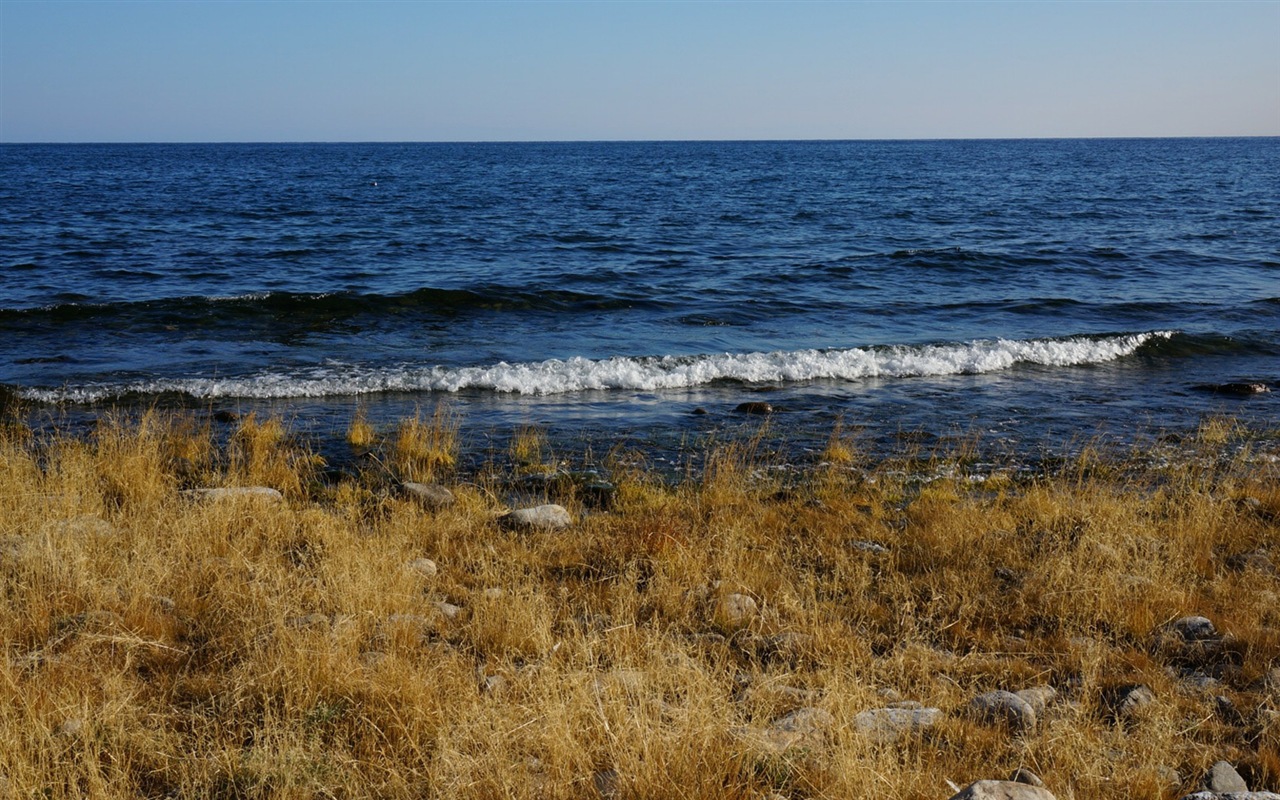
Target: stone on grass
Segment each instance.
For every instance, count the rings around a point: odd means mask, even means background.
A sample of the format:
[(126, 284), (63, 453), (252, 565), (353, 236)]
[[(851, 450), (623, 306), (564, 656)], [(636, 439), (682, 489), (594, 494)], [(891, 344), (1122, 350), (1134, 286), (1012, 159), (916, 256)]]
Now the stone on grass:
[(825, 743), (827, 733), (835, 722), (834, 717), (822, 708), (806, 707), (791, 712), (773, 721), (764, 732), (759, 742), (765, 749), (777, 754), (782, 753), (793, 748), (821, 748)]
[(1045, 788), (1018, 782), (990, 780), (981, 780), (971, 784), (952, 796), (949, 800), (1056, 800), (1055, 796)]
[(715, 618), (717, 622), (730, 627), (745, 624), (757, 614), (758, 608), (756, 601), (748, 595), (737, 593), (732, 593), (722, 597), (717, 604), (715, 611)]
[(1035, 728), (1037, 721), (1035, 709), (1027, 701), (1015, 694), (1007, 691), (998, 690), (985, 693), (974, 698), (968, 706), (969, 714), (980, 721), (1008, 725), (1010, 729), (1020, 732), (1029, 731)]
[(1181, 800), (1280, 800), (1280, 796), (1273, 791), (1226, 791), (1222, 792), (1210, 791), (1199, 791), (1194, 794), (1181, 796)]
[(424, 577), (433, 577), (439, 572), (436, 563), (432, 560), (426, 557), (414, 559), (406, 563), (406, 568), (412, 572)]
[(1048, 707), (1056, 700), (1058, 693), (1052, 686), (1042, 685), (1017, 691), (1015, 694), (1030, 705), (1038, 718), (1044, 715)]
[(1177, 634), (1186, 642), (1206, 641), (1218, 638), (1216, 629), (1212, 621), (1205, 617), (1192, 615), (1183, 617), (1173, 621), (1169, 625), (1169, 629)]
[(1025, 768), (1020, 767), (1014, 770), (1009, 779), (1012, 782), (1025, 784), (1036, 787), (1045, 788), (1045, 784), (1037, 774)]
[(573, 523), (573, 518), (565, 508), (557, 504), (542, 505), (514, 510), (499, 519), (500, 523), (505, 527), (518, 530), (558, 530), (570, 527)]
[(116, 532), (114, 527), (108, 521), (93, 515), (81, 515), (68, 519), (51, 522), (46, 528), (47, 532), (56, 537), (69, 537), (80, 538), (107, 537), (111, 536)]
[(1108, 691), (1105, 700), (1112, 713), (1119, 719), (1126, 721), (1132, 721), (1137, 719), (1147, 707), (1154, 703), (1156, 698), (1154, 692), (1144, 684), (1136, 684), (1117, 687)]
[(248, 499), (257, 499), (278, 502), (283, 501), (283, 496), (277, 489), (261, 486), (246, 486), (244, 487), (221, 487), (193, 489), (181, 491), (182, 495), (193, 499), (214, 501), (221, 500)]
[(1204, 783), (1204, 788), (1209, 791), (1220, 793), (1235, 792), (1248, 792), (1248, 786), (1244, 780), (1230, 763), (1220, 760), (1213, 765), (1206, 777)]
[(425, 507), (431, 510), (438, 510), (453, 505), (455, 501), (453, 493), (447, 488), (438, 484), (428, 484), (413, 482), (404, 482), (399, 485), (405, 495), (415, 500)]
[(933, 726), (943, 717), (941, 709), (929, 707), (906, 707), (902, 706), (877, 708), (864, 711), (857, 714), (854, 719), (855, 728), (872, 740), (878, 742), (891, 742), (907, 736), (916, 735)]
[(435, 605), (436, 610), (444, 617), (448, 620), (456, 620), (462, 612), (462, 608), (456, 605), (443, 601), (437, 601)]

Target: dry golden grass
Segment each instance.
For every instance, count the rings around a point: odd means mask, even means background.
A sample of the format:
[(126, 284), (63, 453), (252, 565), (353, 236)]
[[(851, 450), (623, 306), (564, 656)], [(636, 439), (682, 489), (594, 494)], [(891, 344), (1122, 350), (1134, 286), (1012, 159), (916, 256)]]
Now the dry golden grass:
[[(450, 480), (457, 460), (457, 420), (440, 412), (404, 422), (386, 443), (361, 430), (361, 446), (380, 445), (390, 466), (331, 486), (317, 480), (318, 459), (292, 440), (283, 421), (245, 418), (224, 445), (193, 420), (148, 414), (133, 422), (106, 419), (91, 437), (41, 436), (11, 425), (0, 434), (0, 792), (17, 797), (350, 798), (763, 798), (947, 798), (949, 786), (1030, 767), (1061, 800), (1178, 797), (1218, 758), (1232, 760), (1258, 789), (1280, 787), (1280, 688), (1264, 680), (1280, 663), (1280, 468), (1273, 457), (1219, 455), (1248, 433), (1227, 422), (1207, 423), (1183, 462), (1167, 467), (1087, 453), (1055, 475), (967, 481), (937, 458), (926, 477), (898, 468), (849, 469), (862, 458), (843, 432), (833, 434), (824, 465), (785, 483), (768, 469), (758, 441), (718, 449), (699, 476), (673, 486), (619, 462), (608, 511), (584, 509), (569, 485), (563, 500), (579, 522), (569, 530), (521, 533), (497, 525), (499, 487), (455, 481), (456, 504), (431, 512), (396, 494), (386, 478)], [(1061, 694), (1032, 730), (1017, 734), (959, 713), (979, 692), (1052, 684)], [(856, 716), (897, 697), (944, 710), (936, 726), (896, 741), (874, 741), (855, 725)], [(1191, 613), (1209, 617), (1226, 636), (1198, 650), (1161, 635), (1167, 622)], [(768, 726), (801, 706), (830, 714), (816, 734), (786, 739)], [(1131, 719), (1118, 720), (1107, 699), (1126, 684), (1147, 684), (1157, 700)], [(547, 462), (545, 438), (527, 430), (511, 446), (515, 474)], [(284, 500), (251, 495), (204, 498), (181, 492), (200, 486), (277, 488)], [(750, 597), (756, 610), (738, 619), (726, 610), (729, 595)], [(1183, 674), (1196, 670), (1217, 683), (1196, 689)], [(439, 566), (434, 576), (408, 566), (423, 557)]]

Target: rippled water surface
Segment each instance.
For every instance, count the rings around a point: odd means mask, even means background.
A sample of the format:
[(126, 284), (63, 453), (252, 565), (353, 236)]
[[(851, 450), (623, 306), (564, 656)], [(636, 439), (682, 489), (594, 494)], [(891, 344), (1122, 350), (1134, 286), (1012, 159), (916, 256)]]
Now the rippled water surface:
[(735, 424), (737, 403), (762, 399), (777, 407), (771, 425), (796, 440), (821, 437), (837, 418), (873, 433), (970, 430), (1026, 447), (1107, 430), (1191, 428), (1207, 414), (1226, 413), (1275, 427), (1279, 394), (1235, 398), (1194, 388), (1229, 381), (1280, 381), (1280, 139), (675, 143), (0, 146), (0, 383), (6, 392), (54, 413), (89, 416), (113, 405), (171, 404), (281, 411), (322, 436), (342, 428), (357, 406), (384, 421), (448, 400), (475, 432), (537, 424), (571, 438), (670, 440)]

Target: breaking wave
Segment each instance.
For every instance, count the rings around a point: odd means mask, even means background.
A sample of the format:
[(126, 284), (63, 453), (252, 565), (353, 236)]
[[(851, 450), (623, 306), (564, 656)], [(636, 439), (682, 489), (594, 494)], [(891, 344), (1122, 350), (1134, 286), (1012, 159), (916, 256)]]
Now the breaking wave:
[(240, 377), (212, 378), (168, 378), (113, 384), (103, 383), (57, 388), (21, 388), (17, 393), (25, 399), (43, 402), (88, 403), (139, 395), (182, 394), (197, 398), (295, 398), (401, 392), (445, 392), (484, 391), (530, 395), (619, 390), (648, 391), (694, 387), (723, 382), (758, 383), (789, 383), (816, 380), (849, 380), (990, 373), (1025, 365), (1064, 367), (1103, 363), (1131, 355), (1145, 346), (1169, 340), (1175, 332), (1156, 331), (1132, 334), (1017, 340), (993, 339), (957, 343), (676, 356), (549, 359), (539, 362), (456, 367), (426, 366), (367, 367), (335, 364), (284, 373), (268, 372)]

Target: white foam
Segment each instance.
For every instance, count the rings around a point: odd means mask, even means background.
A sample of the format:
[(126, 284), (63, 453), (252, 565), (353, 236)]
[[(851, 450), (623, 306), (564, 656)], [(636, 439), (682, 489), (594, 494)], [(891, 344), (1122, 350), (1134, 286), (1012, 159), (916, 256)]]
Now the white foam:
[(183, 393), (198, 398), (283, 398), (353, 395), (389, 392), (452, 392), (481, 390), (528, 395), (543, 395), (592, 390), (622, 390), (645, 391), (693, 387), (727, 379), (751, 383), (781, 383), (825, 379), (847, 380), (991, 373), (1024, 364), (1064, 367), (1108, 362), (1131, 354), (1151, 339), (1172, 337), (1173, 332), (1160, 331), (1116, 336), (1021, 340), (998, 339), (936, 345), (788, 351), (684, 356), (551, 359), (539, 362), (451, 368), (405, 366), (372, 368), (332, 364), (289, 374), (270, 373), (234, 378), (161, 379), (125, 384), (97, 384), (56, 389), (28, 389), (18, 392), (23, 398), (44, 402), (93, 402), (129, 394)]

